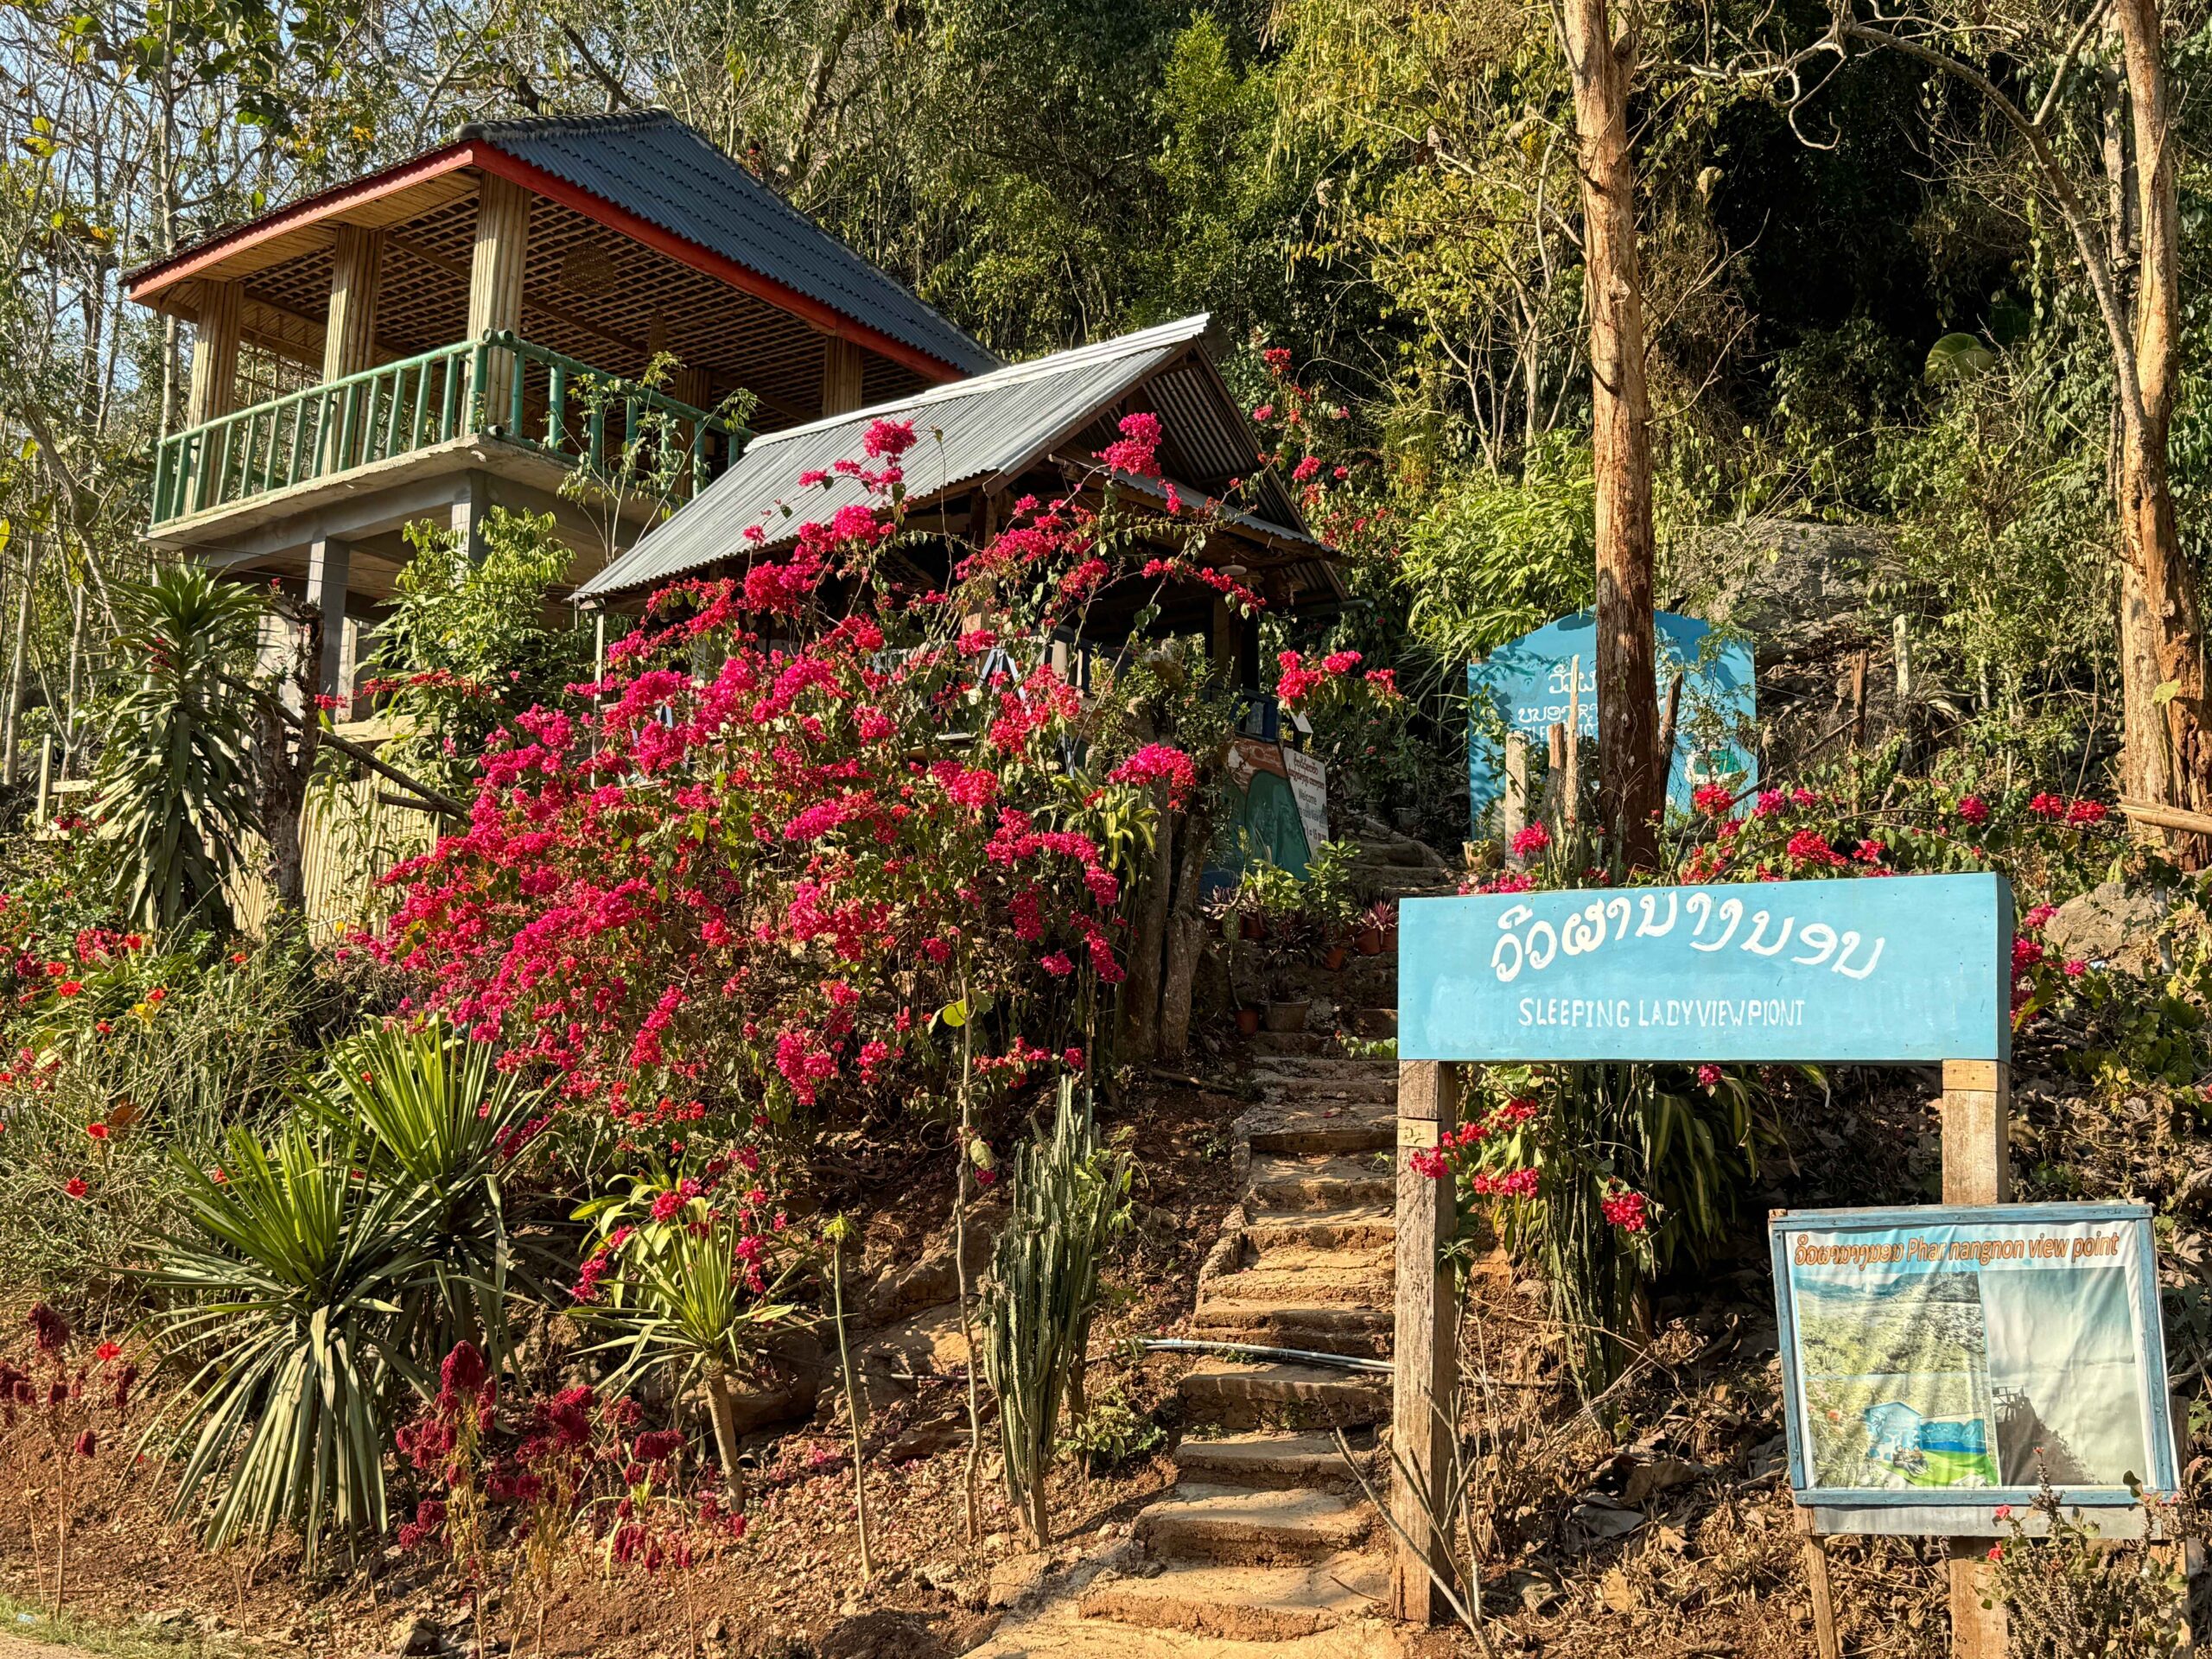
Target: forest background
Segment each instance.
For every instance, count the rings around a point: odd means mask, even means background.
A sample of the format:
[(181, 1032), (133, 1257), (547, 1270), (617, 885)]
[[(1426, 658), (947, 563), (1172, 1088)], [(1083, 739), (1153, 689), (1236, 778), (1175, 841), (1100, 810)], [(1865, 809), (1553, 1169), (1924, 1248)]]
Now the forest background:
[[(665, 105), (1004, 355), (1018, 358), (1205, 308), (1213, 314), (1233, 384), (1258, 403), (1269, 383), (1260, 350), (1288, 349), (1300, 378), (1343, 399), (1338, 453), (1365, 461), (1362, 523), (1386, 548), (1357, 573), (1370, 601), (1348, 629), (1434, 716), (1373, 767), (1441, 805), (1457, 801), (1453, 691), (1467, 657), (1588, 600), (1592, 566), (1588, 378), (1572, 92), (1553, 17), (1521, 0), (1296, 0), (1199, 8), (1173, 0), (836, 0), (270, 4), (260, 0), (74, 5), (19, 0), (0, 10), (9, 153), (0, 162), (0, 772), (21, 784), (73, 683), (96, 674), (100, 596), (146, 563), (139, 536), (150, 440), (181, 423), (189, 331), (121, 302), (118, 274), (272, 205), (435, 144), (467, 119)], [(2003, 732), (2022, 773), (2095, 782), (2118, 740), (2112, 511), (2106, 477), (2113, 371), (2090, 291), (2017, 138), (1961, 79), (1897, 52), (1858, 51), (1792, 79), (1730, 72), (1819, 36), (1824, 7), (1727, 5), (1637, 11), (1634, 127), (1654, 407), (1662, 603), (1688, 601), (1726, 579), (1706, 527), (1773, 515), (1893, 524), (1869, 623), (1907, 622), (1923, 682), (1939, 687), (1967, 743)], [(2109, 178), (2114, 266), (2129, 270), (2118, 36), (2029, 0), (1981, 24), (1929, 14), (1923, 35), (2031, 105), (2057, 74), (2051, 143)], [(2196, 90), (2212, 70), (2202, 8), (2165, 20), (2182, 203), (2182, 373), (2171, 456), (2183, 548), (2203, 562), (2212, 450), (2201, 398), (2209, 316), (2196, 292), (2209, 246)]]

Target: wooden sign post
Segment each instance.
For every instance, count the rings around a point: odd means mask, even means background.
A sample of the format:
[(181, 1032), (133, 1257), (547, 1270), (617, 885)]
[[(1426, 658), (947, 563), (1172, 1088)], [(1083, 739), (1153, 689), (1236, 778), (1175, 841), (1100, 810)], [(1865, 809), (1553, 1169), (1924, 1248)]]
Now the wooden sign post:
[[(1450, 1577), (1448, 1544), (1434, 1536), (1428, 1518), (1451, 1511), (1456, 1425), (1444, 1421), (1458, 1389), (1453, 1288), (1437, 1258), (1453, 1226), (1452, 1183), (1411, 1173), (1403, 1154), (1433, 1145), (1459, 1116), (1459, 1064), (1603, 1061), (1918, 1063), (1942, 1065), (1943, 1198), (1948, 1205), (1994, 1205), (2005, 1201), (2012, 914), (2010, 888), (1995, 874), (1619, 890), (1580, 890), (1405, 901), (1401, 909), (1397, 1320), (1394, 1361), (1393, 1612), (1426, 1622), (1443, 1605), (1432, 1575)], [(2003, 1659), (2002, 1609), (1986, 1609), (1988, 1539), (1952, 1543), (1950, 1602), (1957, 1659)], [(1819, 1600), (1827, 1575), (1807, 1515), (1808, 1567)], [(1834, 1659), (1832, 1618), (1821, 1629), (1823, 1659)]]

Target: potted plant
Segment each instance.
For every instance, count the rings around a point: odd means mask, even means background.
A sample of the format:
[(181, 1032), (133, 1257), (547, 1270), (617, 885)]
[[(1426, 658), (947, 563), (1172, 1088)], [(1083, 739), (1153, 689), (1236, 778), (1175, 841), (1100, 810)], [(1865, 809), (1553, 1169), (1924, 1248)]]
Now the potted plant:
[(1245, 936), (1250, 918), (1237, 907), (1233, 898), (1224, 901), (1225, 908), (1218, 921), (1226, 946), (1226, 969), (1229, 993), (1237, 1033), (1248, 1038), (1257, 1033), (1261, 1024), (1261, 1009), (1255, 1005), (1247, 1003), (1240, 993), (1237, 971), (1238, 942)]
[(1372, 957), (1381, 954), (1388, 934), (1395, 930), (1396, 924), (1395, 907), (1386, 900), (1378, 900), (1362, 913), (1356, 939), (1357, 949), (1362, 956)]
[(1269, 997), (1265, 1014), (1265, 1027), (1269, 1033), (1284, 1033), (1302, 1032), (1306, 1027), (1310, 1005), (1307, 999), (1296, 996), (1287, 980), (1278, 976), (1269, 986)]
[(1309, 861), (1302, 896), (1303, 905), (1319, 929), (1323, 964), (1332, 972), (1342, 969), (1348, 954), (1350, 936), (1357, 908), (1353, 894), (1354, 869), (1359, 851), (1355, 842), (1331, 840), (1321, 846)]

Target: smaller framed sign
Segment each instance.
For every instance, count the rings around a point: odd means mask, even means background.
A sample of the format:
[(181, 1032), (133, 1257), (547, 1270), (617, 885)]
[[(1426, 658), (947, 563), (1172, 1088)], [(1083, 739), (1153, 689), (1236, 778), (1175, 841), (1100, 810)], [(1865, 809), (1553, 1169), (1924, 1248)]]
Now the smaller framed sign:
[(1798, 1503), (1816, 1511), (1820, 1531), (1891, 1531), (1906, 1510), (1923, 1525), (1931, 1513), (1973, 1511), (1973, 1521), (1926, 1529), (1981, 1533), (1998, 1505), (2025, 1510), (2046, 1479), (2069, 1507), (2133, 1508), (2135, 1493), (2172, 1495), (2178, 1488), (2150, 1210), (2143, 1205), (2080, 1204), (1779, 1211), (1770, 1220), (1790, 1481)]

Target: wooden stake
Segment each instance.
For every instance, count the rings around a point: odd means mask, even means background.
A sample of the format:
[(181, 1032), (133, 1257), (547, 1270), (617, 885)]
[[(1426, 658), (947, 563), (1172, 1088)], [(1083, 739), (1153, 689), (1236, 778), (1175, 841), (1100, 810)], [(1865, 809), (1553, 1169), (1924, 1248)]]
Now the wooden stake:
[(1457, 1395), (1457, 1311), (1451, 1275), (1440, 1254), (1455, 1230), (1453, 1183), (1418, 1173), (1409, 1164), (1413, 1151), (1435, 1147), (1458, 1120), (1460, 1087), (1458, 1067), (1451, 1062), (1414, 1061), (1399, 1065), (1398, 1109), (1391, 1506), (1399, 1533), (1393, 1540), (1390, 1605), (1392, 1617), (1416, 1624), (1433, 1624), (1448, 1607), (1432, 1575), (1454, 1576), (1448, 1527), (1441, 1524), (1450, 1511), (1457, 1427), (1451, 1418)]
[(1518, 732), (1506, 734), (1503, 758), (1504, 786), (1501, 799), (1501, 837), (1509, 846), (1528, 823), (1529, 797), (1529, 747), (1525, 737)]
[[(1825, 1541), (1808, 1531), (1801, 1541), (1801, 1552), (1810, 1593), (1818, 1659), (1840, 1659), (1840, 1649)], [(1798, 1511), (1800, 1529), (1809, 1529), (1810, 1512)]]
[[(1942, 1201), (1950, 1205), (2004, 1205), (2009, 1198), (2009, 1065), (1994, 1061), (1946, 1061), (1942, 1066), (1943, 1092), (1942, 1106)], [(1988, 1537), (1955, 1537), (1948, 1541), (1952, 1659), (2005, 1659), (2008, 1643), (2006, 1611), (1996, 1596)]]

